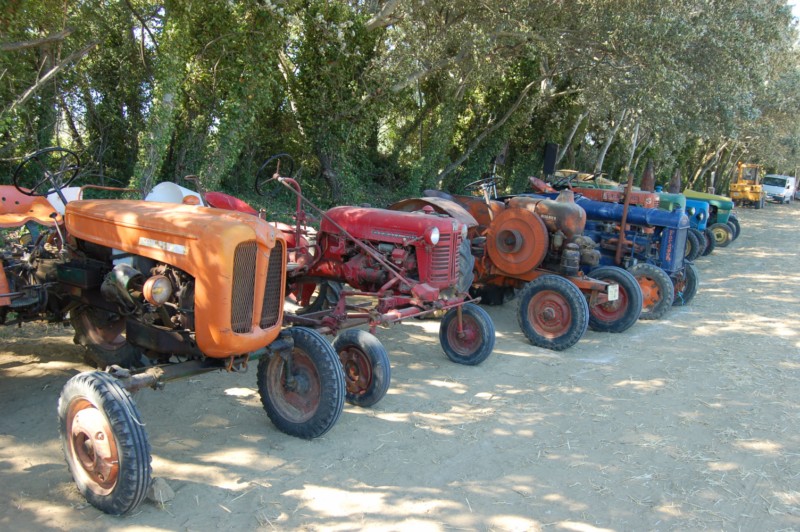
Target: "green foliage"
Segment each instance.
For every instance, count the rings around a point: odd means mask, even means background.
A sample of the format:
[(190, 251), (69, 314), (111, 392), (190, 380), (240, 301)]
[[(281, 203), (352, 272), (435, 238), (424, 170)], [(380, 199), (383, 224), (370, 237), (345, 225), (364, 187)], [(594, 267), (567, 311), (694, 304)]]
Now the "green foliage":
[(498, 169), (508, 193), (525, 189), (528, 176), (540, 174), (544, 144), (555, 141), (565, 148), (561, 165), (589, 171), (596, 166), (621, 181), (629, 169), (638, 177), (648, 159), (654, 160), (658, 182), (666, 183), (677, 169), (688, 186), (707, 187), (713, 171), (723, 189), (737, 160), (760, 162), (788, 174), (800, 166), (800, 73), (795, 24), (783, 0), (677, 1), (635, 0), (622, 4), (612, 0), (585, 2), (466, 1), (454, 3), (327, 0), (137, 0), (105, 1), (5, 0), (0, 19), (0, 172), (10, 173), (23, 155), (46, 145), (63, 145), (78, 151), (95, 183), (130, 184), (144, 192), (161, 180), (181, 181), (186, 174), (198, 174), (204, 188), (226, 190), (284, 218), (295, 202), (285, 190), (261, 199), (252, 190), (257, 169), (269, 156), (284, 151), (294, 156), (305, 193), (321, 205), (368, 202), (378, 205), (437, 186), (454, 192), (490, 171), (492, 158), (506, 148), (506, 163)]

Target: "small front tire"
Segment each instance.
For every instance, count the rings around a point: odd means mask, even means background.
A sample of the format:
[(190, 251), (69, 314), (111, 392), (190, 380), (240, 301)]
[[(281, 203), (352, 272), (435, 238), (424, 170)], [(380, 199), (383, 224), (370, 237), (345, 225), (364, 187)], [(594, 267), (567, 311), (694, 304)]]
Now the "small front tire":
[(636, 279), (630, 273), (623, 269), (615, 266), (602, 266), (591, 271), (590, 276), (594, 279), (619, 284), (619, 296), (617, 300), (589, 307), (590, 316), (589, 321), (589, 326), (593, 331), (619, 333), (625, 331), (635, 324), (642, 312), (642, 294), (641, 289)]
[(302, 327), (293, 327), (287, 330), (293, 341), (293, 348), (286, 358), (279, 354), (263, 358), (258, 362), (257, 381), (262, 404), (269, 418), (278, 429), (289, 435), (306, 439), (312, 439), (321, 436), (333, 427), (340, 416), (344, 406), (346, 389), (344, 374), (337, 354), (323, 336), (314, 330)]
[(66, 461), (79, 490), (91, 505), (108, 514), (123, 515), (134, 511), (143, 501), (151, 482), (151, 458), (149, 444), (139, 412), (129, 393), (109, 374), (94, 371), (81, 373), (71, 378), (63, 387), (58, 404), (59, 429)]
[(547, 274), (535, 279), (524, 286), (518, 298), (517, 316), (519, 325), (524, 335), (533, 345), (556, 351), (568, 349), (580, 340), (586, 332), (589, 322), (589, 309), (585, 297), (575, 285), (563, 277)]
[(379, 402), (385, 395), (389, 389), (391, 377), (391, 370), (389, 358), (386, 350), (382, 343), (373, 335), (366, 331), (358, 329), (350, 329), (343, 332), (335, 338), (333, 345), (343, 368), (346, 387), (346, 402), (361, 407), (369, 407)]
[(642, 291), (643, 299), (643, 306), (640, 320), (656, 320), (662, 318), (671, 307), (674, 299), (674, 287), (670, 278), (660, 267), (647, 263), (637, 263), (628, 270), (636, 278)]
[(716, 246), (726, 248), (731, 242), (733, 237), (733, 233), (730, 227), (724, 223), (714, 223), (709, 228), (714, 238)]
[[(486, 311), (473, 303), (466, 303), (457, 308), (450, 309), (441, 320), (439, 332), (439, 338), (441, 346), (447, 357), (453, 362), (465, 365), (477, 365), (486, 360), (493, 350), (496, 336), (493, 322)], [(458, 320), (459, 308), (461, 309), (462, 323), (462, 329), (459, 333)]]
[(699, 274), (696, 267), (692, 263), (684, 262), (684, 271), (680, 274), (672, 278), (674, 286), (674, 295), (673, 306), (684, 306), (689, 304), (693, 299), (697, 292), (699, 284)]

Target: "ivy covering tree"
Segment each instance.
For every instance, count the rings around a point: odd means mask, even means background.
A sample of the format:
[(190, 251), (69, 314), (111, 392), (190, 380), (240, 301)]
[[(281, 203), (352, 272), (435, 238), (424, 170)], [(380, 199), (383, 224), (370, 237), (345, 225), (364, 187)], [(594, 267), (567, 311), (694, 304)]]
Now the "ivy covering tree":
[(502, 174), (510, 191), (521, 191), (529, 175), (541, 173), (543, 147), (548, 141), (560, 144), (559, 164), (624, 180), (629, 172), (638, 178), (650, 160), (662, 184), (679, 171), (685, 185), (700, 189), (712, 185), (724, 192), (737, 161), (762, 163), (775, 172), (795, 174), (800, 164), (800, 71), (796, 24), (783, 0), (654, 0), (567, 2), (558, 1), (294, 0), (119, 0), (3, 0), (0, 22), (0, 170), (7, 176), (27, 153), (54, 144), (79, 152), (90, 181), (136, 187), (144, 192), (162, 180), (181, 182), (186, 174), (198, 175), (204, 187), (228, 191), (269, 209), (290, 208), (288, 194), (259, 199), (251, 193), (256, 169), (273, 153), (288, 152), (299, 162), (304, 189), (322, 204), (369, 202), (379, 204), (435, 186), (456, 191), (489, 170), (491, 159), (503, 149), (507, 155)]

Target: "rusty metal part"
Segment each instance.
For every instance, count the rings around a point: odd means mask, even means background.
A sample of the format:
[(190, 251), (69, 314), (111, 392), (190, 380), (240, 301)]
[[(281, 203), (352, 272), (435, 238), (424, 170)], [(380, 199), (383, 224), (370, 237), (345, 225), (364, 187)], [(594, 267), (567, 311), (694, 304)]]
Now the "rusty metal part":
[(507, 203), (508, 207), (516, 207), (528, 210), (541, 217), (549, 231), (553, 233), (560, 231), (569, 239), (581, 234), (585, 228), (586, 214), (582, 207), (575, 203), (573, 191), (563, 190), (555, 200), (520, 196), (509, 199)]
[(618, 244), (615, 255), (615, 264), (620, 265), (622, 262), (622, 257), (625, 248), (629, 243), (626, 238), (626, 225), (629, 207), (631, 202), (631, 195), (633, 183), (633, 174), (629, 172), (628, 179), (625, 191), (625, 196), (622, 216), (620, 224), (620, 235)]
[(496, 216), (486, 233), (486, 247), (489, 257), (498, 269), (510, 275), (519, 275), (532, 270), (541, 264), (545, 257), (549, 246), (549, 237), (546, 225), (540, 217), (530, 210), (524, 208), (508, 207)]
[(83, 483), (90, 485), (91, 492), (105, 495), (114, 491), (119, 478), (120, 464), (117, 441), (113, 431), (104, 413), (88, 400), (83, 398), (70, 403), (66, 417), (66, 438), (80, 468), (77, 472), (83, 479)]

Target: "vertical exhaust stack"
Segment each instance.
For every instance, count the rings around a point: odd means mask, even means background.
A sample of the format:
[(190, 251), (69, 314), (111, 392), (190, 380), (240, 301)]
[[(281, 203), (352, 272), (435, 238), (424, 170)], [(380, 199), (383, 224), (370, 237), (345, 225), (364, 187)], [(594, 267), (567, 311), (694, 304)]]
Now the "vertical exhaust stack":
[(654, 166), (652, 160), (648, 160), (645, 168), (640, 187), (642, 191), (655, 192), (655, 185)]

